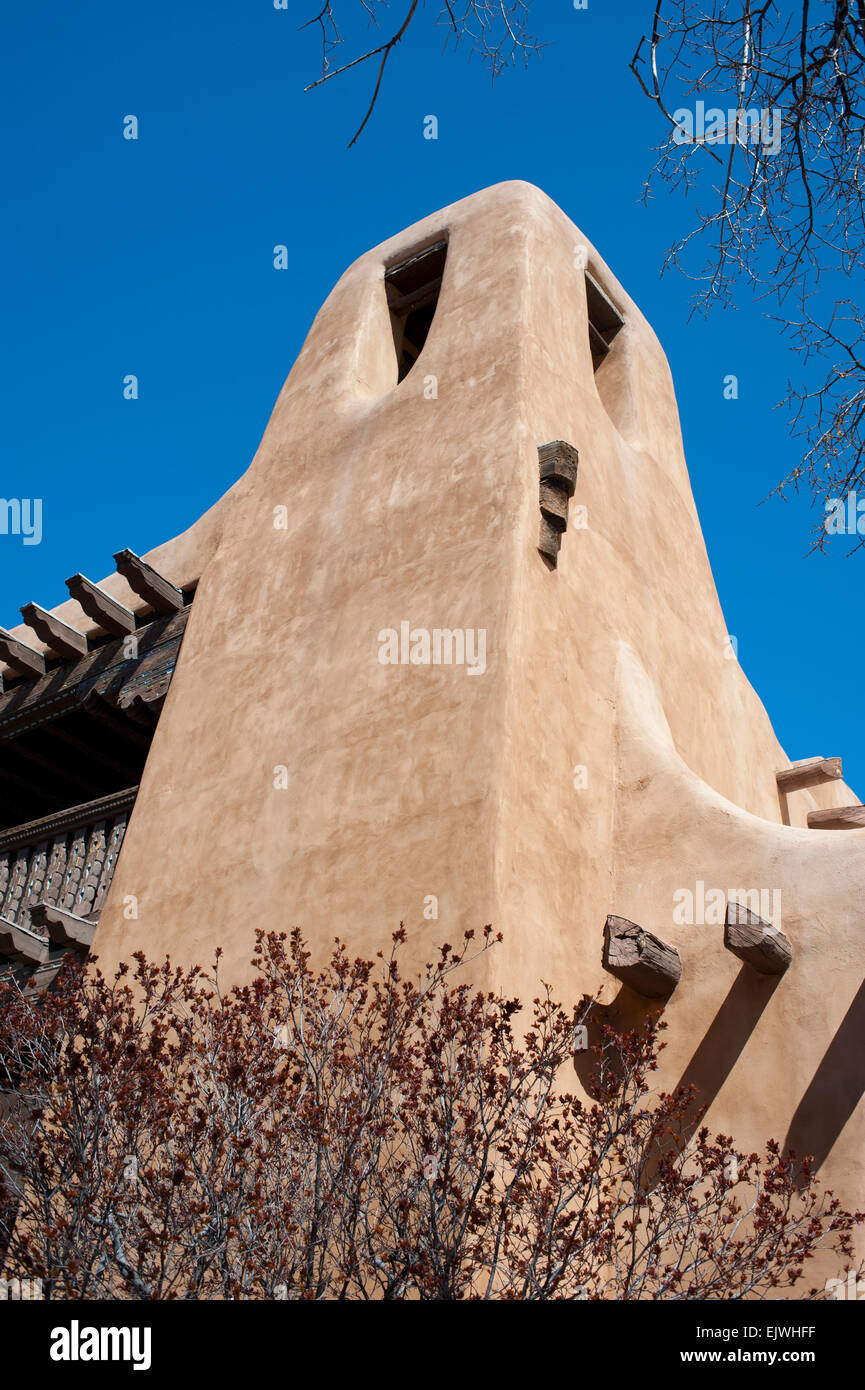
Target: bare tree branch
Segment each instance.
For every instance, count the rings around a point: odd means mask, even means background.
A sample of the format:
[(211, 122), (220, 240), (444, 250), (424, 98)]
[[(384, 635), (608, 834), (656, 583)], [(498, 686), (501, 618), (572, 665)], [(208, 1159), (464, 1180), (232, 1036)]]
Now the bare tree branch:
[(740, 1153), (729, 1136), (710, 1137), (691, 1087), (671, 1094), (651, 1090), (664, 1024), (651, 1019), (637, 1032), (620, 1032), (595, 999), (563, 1008), (542, 988), (522, 1025), (520, 1001), (469, 989), (457, 972), (495, 945), (489, 926), (475, 946), (469, 932), (458, 950), (444, 944), (418, 980), (403, 980), (398, 961), (405, 930), (375, 962), (351, 957), (339, 941), (324, 969), (314, 971), (302, 937), (258, 933), (252, 982), (223, 992), (217, 975), (136, 959), (111, 982), (87, 967), (69, 965), (48, 993), (27, 995), (0, 980), (0, 1245), (5, 1275), (41, 1279), (49, 1298), (206, 1299), (745, 1299), (800, 1288), (804, 1266), (821, 1247), (852, 1261), (851, 1232), (864, 1219), (819, 1190), (812, 1166), (767, 1141), (762, 1155)]
[[(542, 47), (527, 29), (532, 0), (445, 0), (434, 22), (445, 29), (445, 48), (450, 41), (454, 47), (467, 44), (470, 57), (475, 56), (489, 68), (493, 80), (520, 59), (525, 62)], [(344, 40), (337, 25), (337, 14), (355, 13), (355, 6), (365, 13), (370, 24), (379, 27), (382, 11), (390, 8), (386, 0), (354, 0), (325, 0), (320, 9), (298, 28), (317, 26), (321, 34), (321, 74), (303, 90), (309, 91), (373, 58), (380, 58), (376, 79), (370, 101), (362, 122), (349, 143), (349, 148), (355, 144), (371, 117), (379, 97), (387, 61), (419, 13), (420, 0), (409, 0), (409, 6), (400, 25), (385, 42), (372, 47), (336, 69), (332, 65), (333, 52)]]
[(694, 307), (705, 312), (714, 304), (732, 302), (734, 289), (742, 282), (761, 300), (773, 300), (790, 342), (819, 375), (817, 387), (789, 386), (786, 400), (794, 433), (806, 440), (802, 459), (773, 492), (806, 486), (820, 514), (814, 528), (812, 548), (822, 548), (827, 538), (825, 513), (840, 490), (865, 485), (860, 408), (865, 395), (863, 366), (863, 305), (849, 298), (849, 281), (865, 270), (865, 185), (865, 7), (862, 0), (794, 0), (778, 4), (748, 0), (712, 0), (707, 9), (697, 0), (656, 0), (651, 35), (640, 40), (630, 66), (645, 94), (671, 126), (643, 192), (646, 197), (657, 183), (689, 193), (699, 188), (710, 195), (696, 207), (695, 223), (670, 249), (665, 262), (696, 281)]

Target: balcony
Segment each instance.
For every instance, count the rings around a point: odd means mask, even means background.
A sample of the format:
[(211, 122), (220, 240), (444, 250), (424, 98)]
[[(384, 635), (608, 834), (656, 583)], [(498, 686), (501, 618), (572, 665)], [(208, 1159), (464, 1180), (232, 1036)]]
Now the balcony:
[(109, 889), (138, 787), (132, 787), (0, 833), (0, 973), (29, 976), (36, 967), (43, 986), (67, 950), (88, 948)]

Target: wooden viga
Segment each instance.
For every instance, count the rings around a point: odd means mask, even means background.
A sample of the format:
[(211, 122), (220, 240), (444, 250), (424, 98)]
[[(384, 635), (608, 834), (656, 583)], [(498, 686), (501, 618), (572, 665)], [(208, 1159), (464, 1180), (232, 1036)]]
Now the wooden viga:
[(134, 610), (79, 573), (66, 582), (82, 613), (78, 627), (31, 601), (19, 610), (39, 646), (0, 628), (0, 819), (0, 976), (11, 976), (29, 988), (49, 981), (66, 951), (87, 952), (110, 887), (153, 734), (179, 654), (195, 584), (182, 591), (128, 548), (114, 554), (116, 568), (137, 600)]

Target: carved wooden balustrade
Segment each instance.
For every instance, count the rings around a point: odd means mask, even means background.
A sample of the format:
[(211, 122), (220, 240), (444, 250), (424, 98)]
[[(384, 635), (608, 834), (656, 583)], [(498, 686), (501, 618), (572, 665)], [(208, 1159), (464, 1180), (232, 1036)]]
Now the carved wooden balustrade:
[(34, 639), (0, 627), (0, 981), (36, 993), (50, 985), (68, 951), (87, 955), (112, 879), (153, 736), (179, 655), (196, 581), (182, 589), (129, 549), (115, 553), (116, 571), (124, 580), (126, 602), (78, 572), (65, 582), (80, 612), (77, 622), (30, 601), (19, 610)]
[(0, 833), (0, 957), (30, 965), (49, 961), (54, 947), (88, 945), (111, 882), (137, 790), (137, 786)]

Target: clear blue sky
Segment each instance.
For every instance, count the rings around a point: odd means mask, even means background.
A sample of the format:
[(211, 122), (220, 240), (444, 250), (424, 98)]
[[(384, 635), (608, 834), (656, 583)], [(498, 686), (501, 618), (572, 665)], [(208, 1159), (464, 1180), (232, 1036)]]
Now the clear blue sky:
[[(567, 0), (535, 0), (538, 32), (551, 46), (525, 70), (510, 71), (492, 89), (486, 72), (459, 53), (442, 57), (434, 1), (391, 65), (375, 116), (354, 150), (345, 148), (367, 100), (371, 72), (363, 67), (305, 96), (301, 88), (318, 74), (315, 32), (297, 33), (316, 0), (289, 0), (289, 11), (276, 11), (271, 0), (131, 0), (80, 0), (75, 6), (32, 0), (5, 10), (0, 91), (4, 148), (2, 444), (0, 496), (44, 498), (44, 538), (38, 547), (0, 535), (0, 625), (12, 626), (25, 600), (51, 607), (66, 596), (63, 579), (79, 569), (95, 579), (112, 568), (111, 552), (126, 546), (142, 553), (186, 527), (245, 470), (309, 325), (334, 282), (357, 255), (421, 216), (495, 181), (521, 177), (544, 188), (591, 238), (653, 324), (667, 352), (675, 379), (692, 482), (721, 601), (741, 659), (791, 757), (843, 754), (848, 782), (865, 789), (865, 740), (859, 715), (865, 650), (859, 625), (864, 556), (848, 560), (840, 537), (828, 557), (805, 557), (809, 513), (805, 499), (758, 504), (798, 457), (777, 404), (798, 363), (754, 306), (688, 323), (688, 285), (673, 274), (658, 279), (663, 253), (689, 214), (679, 200), (661, 196), (645, 209), (638, 200), (661, 131), (627, 68), (639, 35), (651, 20), (651, 0), (593, 1), (581, 12)], [(274, 244), (288, 244), (298, 272), (277, 273), (271, 263)], [(132, 371), (141, 379), (139, 401), (122, 400), (122, 378)], [(132, 112), (141, 122), (138, 142), (122, 139), (122, 118)], [(423, 117), (438, 115), (439, 141), (422, 139)], [(738, 375), (739, 400), (723, 400), (723, 377)]]

